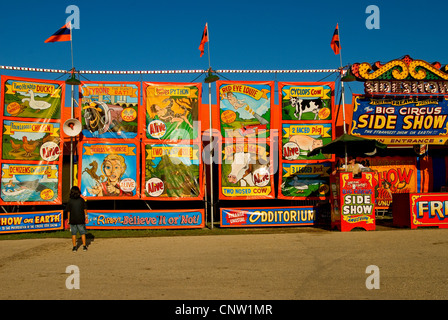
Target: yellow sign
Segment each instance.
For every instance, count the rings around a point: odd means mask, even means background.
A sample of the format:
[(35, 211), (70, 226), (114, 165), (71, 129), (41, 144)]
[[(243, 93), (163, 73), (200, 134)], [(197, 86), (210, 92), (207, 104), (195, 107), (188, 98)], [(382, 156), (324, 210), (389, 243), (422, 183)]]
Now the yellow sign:
[(11, 165), (7, 168), (2, 169), (3, 173), (3, 178), (11, 178), (15, 175), (46, 175), (48, 179), (57, 179), (56, 173), (59, 171), (56, 169), (52, 169), (51, 166), (39, 165), (33, 166), (35, 165)]
[(5, 130), (4, 134), (7, 135), (12, 135), (16, 132), (42, 133), (50, 133), (51, 136), (55, 136), (55, 137), (59, 136), (59, 128), (54, 127), (54, 125), (49, 123), (35, 123), (15, 122), (11, 122), (10, 125), (6, 125), (4, 126)]
[(271, 91), (267, 89), (263, 89), (259, 90), (250, 86), (241, 84), (231, 84), (220, 88), (220, 96), (225, 100), (228, 92), (232, 92), (241, 93), (249, 96), (255, 99), (256, 100), (260, 100), (261, 98), (266, 99), (268, 99), (267, 94)]
[(166, 146), (164, 147), (153, 147), (147, 150), (147, 155), (146, 159), (152, 160), (158, 157), (162, 157), (163, 155), (167, 155), (171, 157), (186, 158), (193, 160), (198, 160), (199, 156), (199, 149), (194, 150), (194, 148), (189, 146), (180, 147), (176, 146)]
[(330, 96), (331, 89), (326, 89), (322, 86), (305, 87), (299, 86), (301, 87), (292, 87), (288, 89), (284, 89), (283, 91), (286, 95), (282, 98), (285, 99), (290, 99), (290, 97), (315, 98), (323, 98), (328, 97), (329, 100)]
[(137, 93), (137, 88), (130, 87), (124, 86), (86, 86), (82, 87), (84, 97), (89, 96), (99, 96), (103, 95), (116, 96), (126, 96), (134, 98), (138, 98)]
[(85, 150), (85, 151), (84, 155), (103, 154), (122, 154), (131, 156), (132, 155), (136, 155), (134, 151), (135, 147), (130, 147), (126, 145), (104, 145), (100, 145), (84, 146)]
[(10, 85), (6, 84), (7, 91), (6, 94), (14, 94), (17, 92), (27, 92), (31, 90), (34, 94), (47, 94), (55, 98), (60, 98), (61, 89), (58, 85), (52, 84), (33, 83), (27, 82), (12, 82)]
[(321, 138), (326, 138), (331, 137), (330, 133), (331, 129), (331, 127), (326, 127), (323, 125), (312, 125), (306, 124), (308, 125), (290, 125), (289, 127), (285, 127), (282, 129), (286, 132), (285, 133), (282, 137), (287, 138), (291, 136), (289, 135), (317, 135), (323, 137)]

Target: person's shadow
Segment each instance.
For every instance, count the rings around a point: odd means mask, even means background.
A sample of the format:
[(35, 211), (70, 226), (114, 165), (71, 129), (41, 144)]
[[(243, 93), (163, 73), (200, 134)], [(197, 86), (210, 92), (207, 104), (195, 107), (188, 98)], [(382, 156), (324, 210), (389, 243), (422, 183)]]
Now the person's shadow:
[[(94, 241), (95, 237), (92, 233), (86, 233), (86, 245), (88, 248), (93, 241)], [(80, 236), (78, 239), (77, 237), (77, 246), (78, 248), (82, 246), (82, 240)]]

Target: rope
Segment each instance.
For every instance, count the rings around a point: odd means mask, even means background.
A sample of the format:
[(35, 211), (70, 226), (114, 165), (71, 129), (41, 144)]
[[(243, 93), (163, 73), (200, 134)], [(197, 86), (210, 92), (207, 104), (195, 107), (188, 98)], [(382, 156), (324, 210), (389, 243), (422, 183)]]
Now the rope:
[[(205, 73), (209, 70), (203, 70), (194, 69), (190, 70), (147, 70), (125, 71), (94, 70), (81, 70), (76, 72), (80, 74), (104, 74), (121, 75), (144, 74), (186, 74)], [(331, 73), (338, 72), (338, 69), (312, 69), (306, 70), (307, 69), (303, 70), (214, 70), (214, 72), (219, 73)], [(70, 70), (39, 68), (26, 67), (6, 66), (0, 65), (0, 69), (18, 71), (38, 72), (51, 73), (70, 73)]]

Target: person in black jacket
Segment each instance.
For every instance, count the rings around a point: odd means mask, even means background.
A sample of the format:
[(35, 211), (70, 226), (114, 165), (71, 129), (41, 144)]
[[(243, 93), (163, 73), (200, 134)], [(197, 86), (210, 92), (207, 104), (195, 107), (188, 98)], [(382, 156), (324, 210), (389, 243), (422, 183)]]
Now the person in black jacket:
[(70, 198), (67, 205), (66, 209), (68, 214), (68, 219), (72, 236), (72, 240), (73, 246), (72, 251), (75, 252), (77, 251), (76, 238), (78, 231), (81, 236), (82, 241), (83, 245), (83, 251), (87, 251), (86, 238), (86, 227), (85, 229), (86, 220), (87, 206), (85, 200), (81, 197), (81, 193), (79, 187), (73, 186), (70, 192)]

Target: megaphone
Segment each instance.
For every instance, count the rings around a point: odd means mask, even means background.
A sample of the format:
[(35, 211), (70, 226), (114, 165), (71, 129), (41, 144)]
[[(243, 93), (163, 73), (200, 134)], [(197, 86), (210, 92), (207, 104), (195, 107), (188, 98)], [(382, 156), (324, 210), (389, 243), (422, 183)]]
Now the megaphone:
[(82, 126), (79, 120), (74, 118), (72, 118), (67, 120), (66, 120), (63, 125), (63, 130), (65, 134), (71, 137), (75, 137), (75, 136), (79, 135), (82, 129)]

